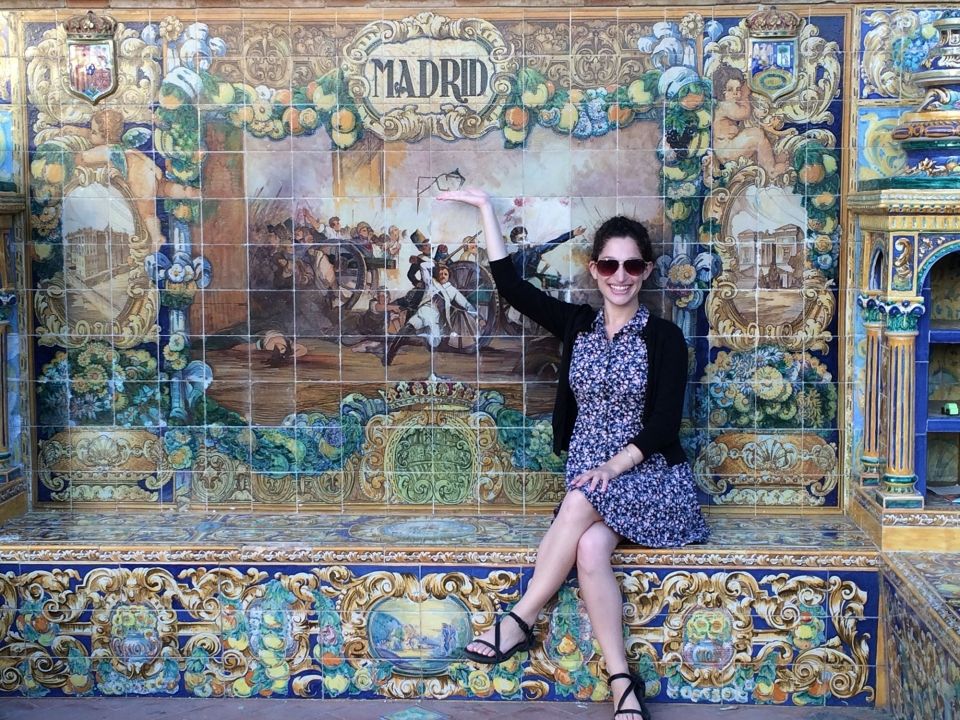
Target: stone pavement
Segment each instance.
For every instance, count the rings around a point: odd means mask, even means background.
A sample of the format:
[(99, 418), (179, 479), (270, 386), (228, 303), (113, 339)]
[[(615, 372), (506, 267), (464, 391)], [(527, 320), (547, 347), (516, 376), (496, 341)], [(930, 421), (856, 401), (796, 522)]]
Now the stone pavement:
[[(252, 718), (286, 718), (293, 720), (488, 720), (504, 717), (513, 720), (566, 720), (573, 718), (588, 720), (611, 720), (613, 706), (609, 703), (580, 704), (561, 702), (544, 702), (424, 701), (420, 703), (401, 701), (359, 700), (259, 699), (119, 698), (68, 698), (33, 699), (0, 697), (0, 720), (181, 720), (248, 720)], [(653, 720), (890, 720), (890, 716), (880, 711), (860, 708), (824, 707), (812, 708), (768, 706), (673, 704), (650, 704)]]

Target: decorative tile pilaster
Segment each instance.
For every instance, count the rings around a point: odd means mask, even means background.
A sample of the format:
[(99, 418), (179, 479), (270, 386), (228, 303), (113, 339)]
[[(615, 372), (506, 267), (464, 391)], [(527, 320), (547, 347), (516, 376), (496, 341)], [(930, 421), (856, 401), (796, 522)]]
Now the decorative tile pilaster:
[(917, 492), (915, 466), (915, 444), (916, 361), (915, 352), (918, 322), (924, 311), (923, 302), (911, 300), (892, 303), (877, 301), (885, 320), (885, 331), (883, 339), (888, 354), (886, 386), (889, 398), (886, 428), (887, 455), (877, 499), (886, 508), (912, 508), (923, 507), (923, 497)]

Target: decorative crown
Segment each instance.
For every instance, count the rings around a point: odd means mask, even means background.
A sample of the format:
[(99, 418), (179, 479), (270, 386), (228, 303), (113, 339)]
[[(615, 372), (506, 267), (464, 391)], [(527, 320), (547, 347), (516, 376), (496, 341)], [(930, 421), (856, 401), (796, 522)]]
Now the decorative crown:
[(476, 400), (477, 390), (459, 382), (450, 382), (438, 380), (428, 380), (424, 381), (400, 382), (386, 391), (385, 399), (391, 410), (406, 406), (432, 404), (449, 404), (472, 407)]
[(798, 35), (802, 21), (801, 17), (791, 11), (781, 11), (774, 7), (760, 9), (749, 16), (745, 22), (751, 37), (793, 37)]
[(64, 26), (67, 35), (79, 38), (95, 38), (114, 35), (117, 23), (112, 17), (105, 15), (97, 15), (93, 11), (89, 11), (84, 15), (73, 16), (65, 21)]

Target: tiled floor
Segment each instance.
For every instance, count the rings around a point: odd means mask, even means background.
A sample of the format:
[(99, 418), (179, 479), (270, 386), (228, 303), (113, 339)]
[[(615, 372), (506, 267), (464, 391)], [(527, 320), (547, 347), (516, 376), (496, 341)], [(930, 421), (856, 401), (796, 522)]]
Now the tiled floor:
[[(528, 702), (476, 702), (434, 701), (417, 704), (400, 701), (244, 700), (209, 700), (166, 698), (85, 698), (81, 699), (0, 699), (0, 717), (4, 720), (36, 720), (39, 716), (49, 720), (135, 720), (139, 719), (242, 720), (261, 717), (309, 718), (313, 720), (481, 720), (506, 717), (516, 720), (563, 720), (570, 718), (610, 720), (613, 707), (608, 703), (588, 704)], [(849, 708), (816, 708), (722, 705), (659, 704), (650, 706), (654, 720), (888, 720), (889, 716), (881, 711)]]

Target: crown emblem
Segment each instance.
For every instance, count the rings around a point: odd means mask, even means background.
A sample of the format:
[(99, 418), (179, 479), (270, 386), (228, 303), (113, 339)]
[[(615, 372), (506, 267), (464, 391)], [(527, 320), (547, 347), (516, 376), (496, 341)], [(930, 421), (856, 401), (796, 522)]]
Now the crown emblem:
[(477, 390), (461, 382), (450, 382), (432, 379), (423, 381), (400, 382), (386, 391), (384, 399), (391, 410), (409, 406), (438, 404), (443, 405), (455, 405), (467, 408), (473, 407), (477, 399)]
[(774, 7), (760, 9), (752, 14), (745, 20), (750, 36), (755, 38), (770, 37), (793, 37), (798, 34), (803, 21), (801, 17), (791, 11), (781, 11)]
[(99, 38), (114, 35), (117, 23), (112, 17), (105, 15), (98, 15), (89, 10), (85, 15), (73, 16), (65, 21), (64, 26), (67, 35), (79, 39)]

